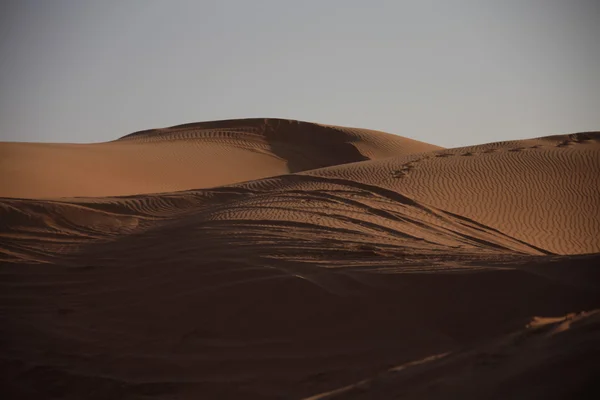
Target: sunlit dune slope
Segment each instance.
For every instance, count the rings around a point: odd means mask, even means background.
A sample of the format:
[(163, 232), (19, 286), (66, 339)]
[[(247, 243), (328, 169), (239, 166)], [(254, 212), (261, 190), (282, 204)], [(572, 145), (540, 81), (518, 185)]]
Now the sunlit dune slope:
[(79, 196), (109, 196), (164, 192), (211, 187), (328, 166), (439, 149), (439, 147), (398, 136), (372, 130), (348, 128), (281, 119), (242, 119), (189, 124), (134, 133), (112, 142), (87, 144), (0, 143), (0, 174), (4, 182), (0, 187), (0, 197), (49, 198)]
[(4, 199), (2, 220), (11, 226), (7, 246), (14, 237), (14, 254), (19, 254), (21, 231), (33, 230), (42, 236), (25, 240), (32, 246), (49, 246), (55, 239), (44, 239), (42, 225), (51, 235), (60, 234), (68, 241), (78, 238), (83, 241), (147, 229), (161, 229), (168, 222), (170, 228), (184, 224), (195, 227), (189, 234), (200, 235), (198, 247), (219, 239), (253, 244), (267, 252), (270, 245), (281, 246), (283, 242), (292, 241), (291, 249), (308, 257), (310, 251), (321, 252), (343, 252), (357, 246), (371, 246), (373, 251), (395, 251), (405, 254), (420, 252), (513, 252), (527, 254), (578, 254), (600, 252), (600, 220), (598, 204), (600, 197), (600, 152), (597, 135), (587, 134), (583, 140), (581, 136), (564, 136), (440, 151), (352, 164), (269, 178), (219, 188), (118, 198), (82, 199), (44, 201)]
[(590, 132), (476, 146), (436, 151), (305, 172), (311, 175), (362, 182), (402, 194), (416, 201), (477, 222), (511, 237), (554, 253), (567, 254), (600, 252), (600, 133)]
[[(1, 201), (1, 217), (5, 224), (2, 249), (10, 261), (14, 257), (27, 261), (52, 261), (57, 254), (77, 253), (82, 244), (117, 241), (140, 240), (157, 235), (168, 237), (185, 236), (185, 240), (195, 242), (195, 250), (212, 254), (222, 248), (227, 257), (271, 257), (285, 248), (285, 259), (301, 262), (324, 264), (331, 257), (344, 264), (368, 265), (373, 268), (384, 260), (383, 267), (398, 268), (397, 262), (388, 263), (393, 257), (425, 254), (445, 256), (450, 250), (454, 254), (546, 254), (542, 250), (471, 220), (448, 213), (441, 209), (425, 205), (392, 191), (354, 181), (299, 175), (286, 175), (236, 186), (175, 193), (119, 198), (56, 200), (48, 201), (5, 199)], [(428, 268), (436, 268), (435, 260), (430, 260)], [(159, 250), (168, 254), (171, 247)]]

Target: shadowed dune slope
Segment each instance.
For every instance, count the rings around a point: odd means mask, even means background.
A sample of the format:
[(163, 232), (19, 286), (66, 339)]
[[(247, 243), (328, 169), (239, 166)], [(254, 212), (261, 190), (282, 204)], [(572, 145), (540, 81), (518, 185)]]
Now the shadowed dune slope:
[(66, 399), (143, 398), (299, 398), (338, 389), (396, 366), (440, 353), (453, 352), (523, 327), (535, 315), (553, 316), (600, 307), (598, 256), (550, 256), (522, 241), (390, 191), (351, 182), (308, 176), (290, 175), (238, 186), (167, 194), (114, 198), (53, 201), (2, 199), (0, 310), (0, 334), (2, 340), (0, 388), (14, 398), (38, 398), (50, 395)]
[(592, 312), (568, 315), (562, 318), (536, 318), (524, 329), (483, 345), (454, 354), (450, 353), (437, 355), (390, 368), (374, 377), (330, 392), (312, 396), (305, 400), (346, 399), (382, 399), (391, 398), (414, 399), (475, 399), (479, 398), (494, 399), (557, 399), (564, 398), (591, 399), (600, 397), (600, 387), (597, 381), (600, 371), (600, 366), (597, 361), (600, 354), (600, 309)]
[(0, 188), (0, 197), (47, 198), (82, 196), (109, 196), (164, 192), (211, 187), (328, 166), (439, 149), (439, 147), (382, 132), (278, 119), (248, 119), (197, 123), (133, 133), (113, 142), (87, 144), (0, 143), (0, 173), (4, 182)]

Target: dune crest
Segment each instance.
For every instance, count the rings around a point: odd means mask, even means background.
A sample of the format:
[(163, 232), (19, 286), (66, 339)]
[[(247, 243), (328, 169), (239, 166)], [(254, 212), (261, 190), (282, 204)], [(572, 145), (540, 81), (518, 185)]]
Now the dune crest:
[(0, 197), (41, 198), (110, 196), (165, 192), (212, 187), (329, 166), (439, 149), (440, 147), (377, 131), (323, 125), (299, 121), (275, 119), (245, 119), (195, 123), (137, 132), (111, 142), (86, 144), (0, 143), (0, 173), (6, 182), (0, 189)]

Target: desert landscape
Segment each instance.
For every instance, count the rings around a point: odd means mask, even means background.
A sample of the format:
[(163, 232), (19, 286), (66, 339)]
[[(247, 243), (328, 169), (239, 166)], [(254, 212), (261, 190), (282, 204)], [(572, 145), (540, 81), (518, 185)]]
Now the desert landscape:
[(511, 399), (562, 399), (593, 398), (600, 393), (600, 132), (574, 133), (448, 149), (389, 133), (283, 119), (257, 118), (194, 123), (133, 133), (110, 142), (86, 144), (0, 142), (0, 245), (1, 391), (9, 399)]

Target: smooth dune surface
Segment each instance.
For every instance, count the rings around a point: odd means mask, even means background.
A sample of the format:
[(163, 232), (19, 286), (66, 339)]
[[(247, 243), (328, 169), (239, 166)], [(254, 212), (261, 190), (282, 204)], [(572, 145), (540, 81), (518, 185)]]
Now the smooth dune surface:
[(47, 198), (83, 196), (111, 196), (163, 192), (212, 187), (328, 166), (438, 149), (436, 146), (382, 132), (279, 119), (243, 119), (188, 124), (167, 128), (137, 132), (111, 142), (91, 144), (60, 144), (0, 142), (0, 172), (4, 182), (0, 189), (0, 197)]
[(90, 145), (3, 143), (2, 178), (11, 178), (0, 199), (0, 314), (2, 389), (14, 398), (64, 398), (68, 399), (325, 398), (579, 398), (596, 390), (600, 344), (597, 310), (600, 306), (600, 134), (592, 132), (448, 149), (381, 132), (272, 119), (207, 122), (135, 133), (112, 142)]

